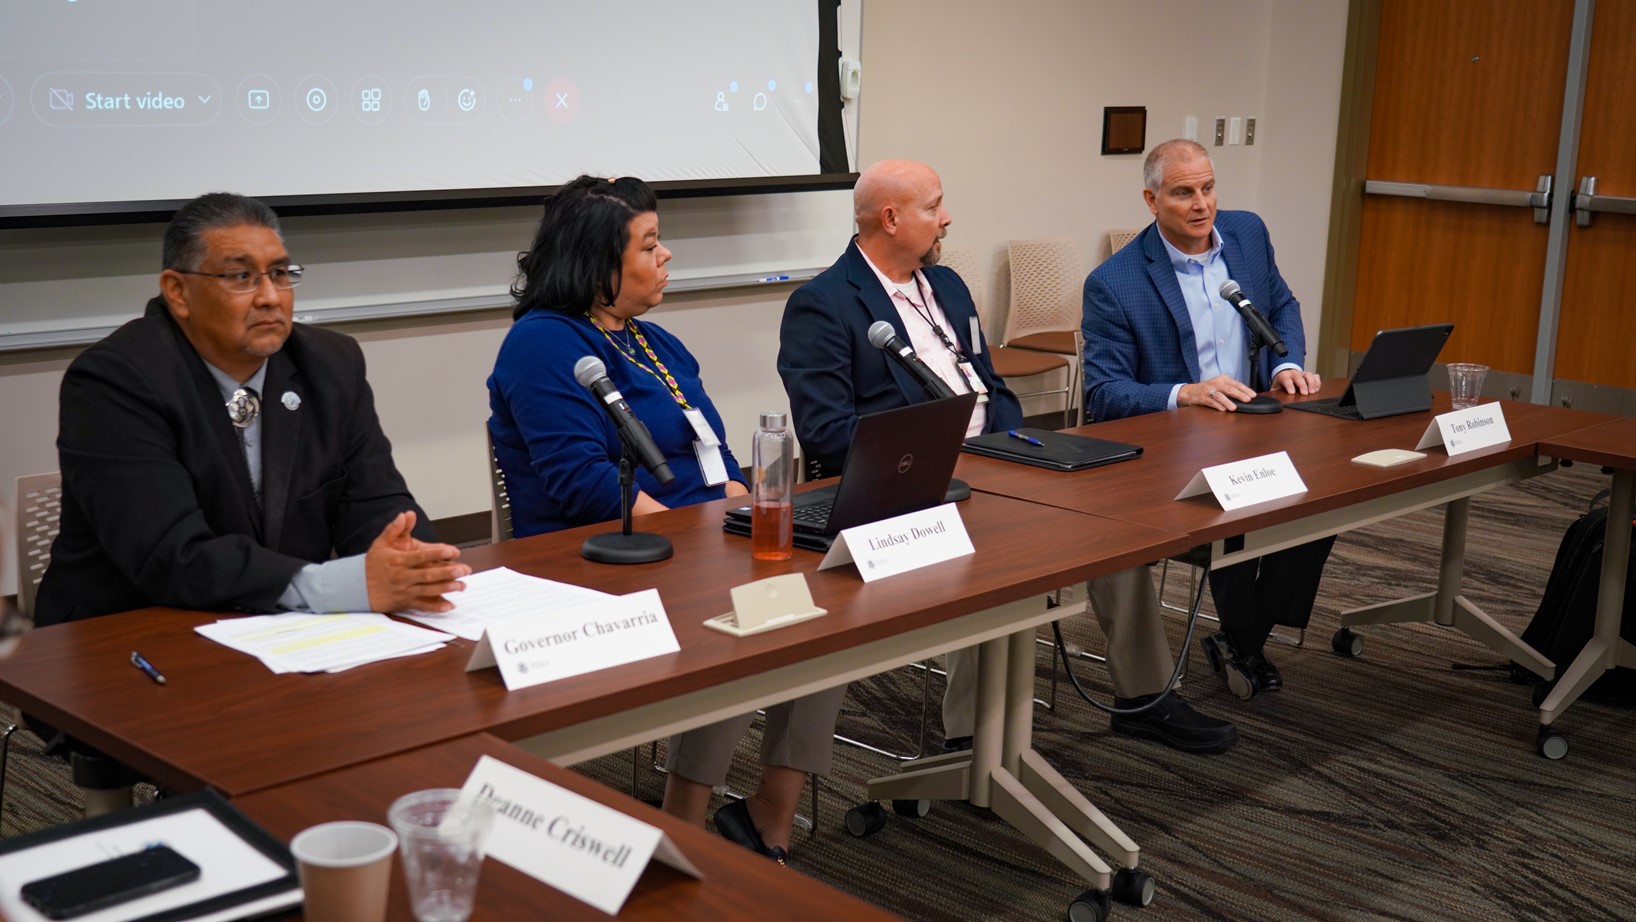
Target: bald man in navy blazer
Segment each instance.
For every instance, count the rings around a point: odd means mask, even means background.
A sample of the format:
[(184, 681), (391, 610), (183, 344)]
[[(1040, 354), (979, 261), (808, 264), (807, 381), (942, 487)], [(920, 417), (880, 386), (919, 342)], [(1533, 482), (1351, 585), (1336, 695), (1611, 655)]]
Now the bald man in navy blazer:
[[(993, 370), (968, 288), (953, 270), (936, 265), (950, 220), (938, 175), (927, 165), (909, 161), (885, 161), (864, 170), (853, 192), (859, 233), (835, 265), (791, 295), (783, 319), (778, 366), (791, 402), (796, 432), (804, 451), (834, 473), (847, 453), (858, 416), (925, 400), (918, 382), (866, 339), (870, 324), (885, 320), (956, 393), (986, 390), (968, 428), (968, 436), (1020, 427), (1023, 420), (1019, 400)], [(1091, 582), (1090, 596), (1107, 640), (1108, 659), (1117, 700), (1156, 699), (1166, 686), (1173, 667), (1157, 605), (1142, 609), (1120, 604), (1148, 574), (1146, 567)], [(1228, 723), (1199, 715), (1172, 694), (1148, 709), (1140, 734), (1192, 752), (1219, 752), (1236, 743), (1236, 730)], [(955, 749), (968, 747), (974, 726), (976, 649), (948, 654), (948, 686), (943, 705), (945, 747)], [(1128, 724), (1116, 717), (1114, 730), (1126, 733)]]
[[(1084, 284), (1083, 320), (1086, 405), (1094, 420), (1107, 420), (1192, 406), (1230, 413), (1257, 394), (1245, 381), (1271, 382), (1271, 388), (1293, 394), (1314, 394), (1321, 384), (1318, 374), (1304, 371), (1305, 343), (1299, 304), (1278, 271), (1265, 223), (1249, 211), (1216, 211), (1215, 179), (1208, 151), (1194, 141), (1170, 140), (1153, 148), (1144, 164), (1144, 198), (1156, 221), (1092, 272)], [(1211, 665), (1242, 697), (1282, 688), (1281, 674), (1265, 656), (1264, 643), (1276, 623), (1303, 628), (1309, 619), (1323, 567), (1335, 538), (1329, 537), (1245, 563), (1212, 571), (1209, 579), (1223, 630), (1202, 642)], [(1270, 348), (1261, 350), (1253, 373), (1249, 366), (1245, 324), (1235, 308), (1218, 294), (1222, 282), (1234, 279), (1286, 344), (1287, 355), (1273, 359)]]

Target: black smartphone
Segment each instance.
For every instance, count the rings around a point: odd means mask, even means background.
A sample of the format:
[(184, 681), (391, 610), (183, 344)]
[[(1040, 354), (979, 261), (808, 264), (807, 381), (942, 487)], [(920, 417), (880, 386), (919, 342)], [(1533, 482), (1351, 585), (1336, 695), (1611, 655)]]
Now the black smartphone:
[(143, 850), (31, 882), (22, 886), (21, 895), (24, 901), (51, 920), (69, 919), (198, 879), (201, 871), (196, 864), (167, 846), (160, 844)]

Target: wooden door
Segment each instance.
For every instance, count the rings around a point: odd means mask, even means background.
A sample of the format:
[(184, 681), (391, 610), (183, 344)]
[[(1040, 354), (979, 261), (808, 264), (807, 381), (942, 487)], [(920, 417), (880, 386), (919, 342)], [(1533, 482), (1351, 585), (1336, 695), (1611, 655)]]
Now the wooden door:
[[(1539, 176), (1554, 172), (1572, 29), (1574, 0), (1382, 0), (1366, 176), (1371, 181), (1526, 191), (1535, 189)], [(1361, 353), (1378, 329), (1444, 321), (1457, 325), (1439, 360), (1480, 362), (1500, 371), (1530, 374), (1533, 367), (1547, 243), (1547, 226), (1535, 222), (1533, 208), (1381, 195), (1364, 196), (1350, 348)]]
[[(1588, 383), (1636, 390), (1636, 214), (1591, 213), (1589, 227), (1570, 227), (1554, 376), (1559, 381)], [(1596, 177), (1596, 195), (1636, 198), (1636, 144), (1632, 143), (1630, 120), (1636, 109), (1636, 68), (1630, 65), (1630, 42), (1636, 38), (1636, 0), (1597, 0), (1591, 36), (1577, 174)]]

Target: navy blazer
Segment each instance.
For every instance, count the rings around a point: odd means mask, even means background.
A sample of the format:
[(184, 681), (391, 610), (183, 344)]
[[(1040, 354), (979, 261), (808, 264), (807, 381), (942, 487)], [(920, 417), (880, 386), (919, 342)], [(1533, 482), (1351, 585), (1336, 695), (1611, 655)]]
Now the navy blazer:
[(262, 510), (258, 510), (243, 450), (228, 419), (218, 386), (160, 298), (154, 298), (142, 319), (133, 320), (73, 360), (62, 382), (58, 443), (63, 485), (61, 525), (37, 599), (36, 624), (45, 625), (156, 605), (197, 609), (271, 611), (297, 571), (306, 564), (365, 552), (391, 518), (408, 509), (417, 512), (416, 537), (435, 541), (435, 533), (393, 463), (389, 443), (378, 422), (360, 348), (349, 336), (297, 323), (283, 348), (268, 358), (262, 406)]
[[(1166, 410), (1171, 389), (1179, 384), (1201, 381), (1195, 334), (1173, 266), (1155, 223), (1090, 273), (1084, 284), (1082, 331), (1084, 335), (1085, 403), (1092, 420), (1108, 420)], [(1270, 383), (1270, 372), (1275, 365), (1292, 364), (1305, 368), (1305, 342), (1299, 304), (1278, 272), (1266, 226), (1256, 214), (1244, 211), (1219, 211), (1215, 220), (1229, 272), (1285, 342), (1289, 354), (1276, 358), (1269, 347), (1260, 352), (1261, 379)]]
[[(790, 401), (796, 435), (807, 458), (819, 462), (827, 472), (838, 472), (850, 447), (858, 416), (925, 401), (919, 382), (867, 339), (868, 328), (877, 321), (889, 321), (900, 339), (910, 341), (896, 306), (859, 250), (855, 237), (839, 261), (791, 294), (783, 316), (777, 365)], [(1023, 423), (1020, 402), (993, 370), (986, 342), (979, 330), (976, 348), (971, 340), (972, 319), (978, 316), (968, 288), (952, 269), (935, 265), (922, 270), (963, 354), (971, 360), (989, 392), (987, 431), (1015, 428)]]

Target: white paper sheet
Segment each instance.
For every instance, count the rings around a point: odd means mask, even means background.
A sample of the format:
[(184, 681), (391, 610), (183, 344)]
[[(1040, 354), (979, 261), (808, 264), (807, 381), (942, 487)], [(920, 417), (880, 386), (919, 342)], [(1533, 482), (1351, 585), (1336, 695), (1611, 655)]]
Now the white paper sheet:
[(195, 627), (197, 634), (259, 659), (275, 673), (302, 672), (336, 672), (363, 664), (436, 650), (453, 636), (400, 622), (381, 614), (365, 613), (325, 615), (290, 613), (226, 619)]
[(502, 566), (464, 578), (465, 590), (448, 597), (457, 606), (449, 613), (409, 612), (404, 616), (432, 628), (475, 641), (480, 639), (489, 623), (523, 614), (578, 607), (587, 603), (612, 598), (610, 594), (570, 584), (522, 574)]

